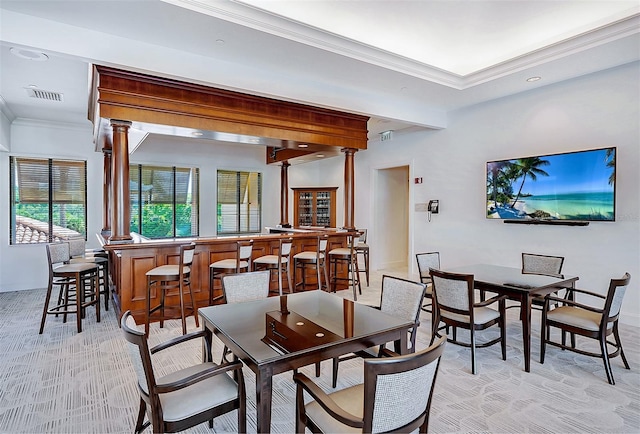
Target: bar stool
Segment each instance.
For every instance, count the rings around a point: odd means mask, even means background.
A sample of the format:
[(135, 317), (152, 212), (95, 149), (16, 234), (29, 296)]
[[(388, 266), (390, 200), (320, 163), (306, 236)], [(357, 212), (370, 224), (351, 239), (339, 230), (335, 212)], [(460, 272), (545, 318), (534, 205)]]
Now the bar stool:
[(70, 251), (70, 263), (95, 263), (98, 267), (98, 279), (101, 293), (104, 297), (105, 310), (108, 311), (109, 305), (110, 290), (108, 273), (109, 265), (108, 256), (105, 251), (102, 254), (92, 249), (88, 250), (86, 248), (86, 242), (84, 238), (72, 238), (68, 240)]
[(361, 229), (361, 234), (359, 237), (355, 246), (356, 256), (362, 255), (363, 260), (364, 264), (364, 269), (359, 268), (359, 273), (365, 272), (366, 280), (366, 284), (368, 288), (369, 284), (369, 247), (367, 243), (367, 229)]
[[(160, 309), (160, 327), (163, 327), (165, 316), (165, 300), (167, 290), (178, 288), (180, 303), (180, 310), (183, 335), (187, 333), (184, 300), (185, 287), (189, 286), (189, 292), (191, 300), (192, 315), (194, 316), (196, 327), (200, 327), (197, 312), (197, 307), (194, 298), (190, 280), (190, 273), (195, 251), (195, 243), (180, 246), (180, 261), (178, 265), (164, 265), (153, 268), (146, 273), (147, 279), (146, 313), (145, 318), (145, 336), (149, 336), (149, 325), (151, 314)], [(151, 309), (151, 293), (154, 288), (160, 292), (160, 303)]]
[[(347, 238), (348, 247), (344, 247), (333, 249), (329, 251), (329, 262), (332, 269), (331, 280), (331, 288), (332, 292), (336, 292), (337, 282), (340, 280), (346, 280), (353, 288), (354, 301), (357, 301), (356, 284), (357, 284), (359, 293), (362, 294), (357, 259), (355, 251), (355, 241), (358, 238), (350, 234)], [(343, 263), (347, 268), (347, 278), (338, 277), (338, 263)]]
[(236, 257), (233, 259), (224, 259), (210, 263), (209, 282), (209, 305), (213, 305), (213, 302), (223, 297), (218, 297), (214, 299), (214, 285), (215, 279), (221, 279), (222, 276), (227, 273), (239, 273), (243, 271), (251, 271), (253, 240), (243, 240), (236, 243)]
[[(53, 314), (57, 315), (62, 314), (64, 318), (63, 322), (66, 322), (67, 314), (76, 314), (77, 333), (82, 332), (82, 319), (86, 308), (92, 305), (96, 305), (96, 321), (100, 323), (100, 291), (98, 281), (98, 265), (91, 263), (69, 263), (70, 257), (70, 248), (68, 242), (47, 244), (46, 249), (49, 268), (49, 280), (40, 327), (39, 334), (43, 333), (45, 323), (47, 315)], [(54, 286), (60, 286), (57, 306), (49, 307), (51, 294)], [(90, 300), (86, 301), (87, 291), (86, 293), (87, 282), (90, 289), (89, 294)], [(75, 294), (71, 294), (73, 285)]]
[[(321, 270), (322, 268), (323, 270), (327, 292), (329, 289), (329, 281), (326, 263), (326, 251), (328, 243), (328, 235), (317, 236), (317, 247), (315, 251), (305, 251), (298, 253), (293, 256), (294, 266), (294, 289), (301, 285), (303, 290), (306, 290), (306, 272), (308, 266), (312, 266), (316, 269), (317, 277), (318, 289), (322, 289)], [(296, 272), (297, 268), (301, 270), (302, 281), (300, 283), (296, 283)]]
[(255, 271), (262, 269), (266, 269), (271, 272), (276, 270), (278, 274), (278, 285), (279, 295), (283, 295), (282, 278), (282, 273), (286, 271), (289, 291), (291, 294), (293, 291), (293, 286), (291, 281), (290, 268), (290, 259), (292, 248), (292, 238), (285, 239), (279, 238), (279, 249), (277, 255), (271, 254), (258, 257), (253, 262)]

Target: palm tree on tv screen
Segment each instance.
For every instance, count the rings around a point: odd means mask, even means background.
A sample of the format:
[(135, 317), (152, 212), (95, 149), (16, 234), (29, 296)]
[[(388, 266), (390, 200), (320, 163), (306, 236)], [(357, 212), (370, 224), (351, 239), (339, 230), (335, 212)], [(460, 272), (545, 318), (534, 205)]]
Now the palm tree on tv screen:
[(543, 160), (538, 157), (530, 157), (526, 158), (518, 159), (516, 164), (522, 177), (522, 181), (515, 199), (511, 205), (511, 208), (514, 208), (521, 194), (525, 182), (528, 176), (534, 183), (537, 179), (537, 176), (549, 176), (549, 174), (539, 167), (550, 165), (549, 160)]
[(608, 148), (606, 151), (605, 155), (605, 159), (607, 162), (606, 167), (608, 167), (612, 168), (612, 172), (610, 175), (608, 182), (609, 185), (613, 185), (615, 182), (615, 156), (614, 149), (616, 148)]

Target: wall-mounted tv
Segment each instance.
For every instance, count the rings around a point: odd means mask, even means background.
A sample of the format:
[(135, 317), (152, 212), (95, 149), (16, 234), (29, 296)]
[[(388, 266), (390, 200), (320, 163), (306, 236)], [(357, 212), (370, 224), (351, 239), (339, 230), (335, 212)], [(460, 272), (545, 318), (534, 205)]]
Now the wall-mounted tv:
[(615, 201), (616, 147), (557, 154), (528, 157), (488, 162), (486, 166), (486, 184), (487, 218), (500, 219), (523, 219), (589, 221), (615, 221)]

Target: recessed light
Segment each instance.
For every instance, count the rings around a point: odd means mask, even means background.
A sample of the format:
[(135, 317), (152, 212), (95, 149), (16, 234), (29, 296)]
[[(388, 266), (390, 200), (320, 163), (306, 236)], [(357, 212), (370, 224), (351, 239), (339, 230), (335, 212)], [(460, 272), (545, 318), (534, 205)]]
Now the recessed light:
[(41, 52), (13, 47), (10, 50), (11, 53), (16, 56), (24, 59), (38, 61), (46, 61), (49, 57), (45, 54)]
[(541, 77), (537, 76), (532, 76), (534, 77), (530, 77), (525, 80), (528, 82), (533, 82), (537, 81), (541, 79)]
[(298, 147), (301, 148), (308, 148), (308, 144), (299, 144)]
[(318, 154), (317, 153), (316, 158), (324, 158), (324, 154)]
[(191, 132), (192, 136), (198, 137), (203, 136), (203, 133), (198, 131)]
[(215, 42), (220, 45), (221, 45), (225, 44), (225, 40), (221, 39), (217, 39)]

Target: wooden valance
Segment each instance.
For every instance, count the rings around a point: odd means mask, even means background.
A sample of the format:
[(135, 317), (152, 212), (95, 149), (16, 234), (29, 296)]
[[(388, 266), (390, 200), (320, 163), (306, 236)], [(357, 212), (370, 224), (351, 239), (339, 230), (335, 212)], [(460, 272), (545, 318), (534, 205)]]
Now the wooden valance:
[[(160, 125), (190, 129), (192, 134), (204, 131), (210, 131), (268, 139), (267, 164), (319, 152), (325, 152), (336, 155), (341, 148), (367, 149), (367, 125), (368, 117), (220, 89), (96, 65), (93, 72), (90, 118), (94, 124), (96, 146), (99, 150), (108, 146), (110, 139), (101, 137), (110, 133), (104, 121), (115, 119), (130, 121), (137, 127), (153, 132), (151, 125)], [(308, 146), (300, 149), (300, 144)]]

